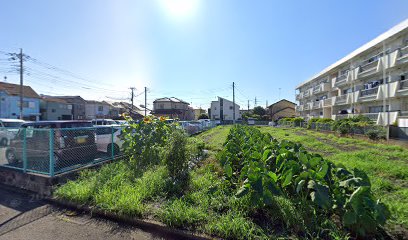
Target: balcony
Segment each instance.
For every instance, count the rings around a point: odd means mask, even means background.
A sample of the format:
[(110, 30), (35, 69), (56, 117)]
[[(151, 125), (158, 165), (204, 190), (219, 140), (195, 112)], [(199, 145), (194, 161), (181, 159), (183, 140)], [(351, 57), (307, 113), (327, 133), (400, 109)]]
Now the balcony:
[(378, 118), (379, 114), (380, 113), (364, 113), (359, 115), (362, 115), (369, 118), (369, 119), (375, 123), (377, 123)]
[(334, 85), (334, 86), (338, 87), (347, 83), (347, 79), (349, 74), (350, 74), (350, 72), (346, 72), (348, 73), (345, 73), (341, 75), (340, 75), (337, 77), (336, 78)]
[(303, 108), (305, 110), (310, 110), (311, 108), (310, 103), (306, 103)]
[(406, 80), (404, 80), (400, 81), (399, 88), (399, 90), (408, 90), (408, 79)]
[(323, 107), (331, 107), (332, 106), (332, 102), (333, 102), (332, 98), (327, 99), (323, 100)]
[(296, 94), (296, 100), (298, 100), (298, 101), (303, 98), (303, 92)]
[(397, 63), (400, 64), (408, 62), (408, 45), (404, 47), (400, 48), (398, 54)]
[(318, 85), (313, 88), (313, 93), (316, 94), (323, 92), (325, 92), (329, 91), (330, 87), (330, 84), (328, 83), (322, 83)]
[(376, 87), (374, 88), (362, 90), (360, 92), (360, 97), (364, 97), (377, 96), (378, 91), (379, 87)]
[(379, 57), (377, 58), (376, 56), (376, 60), (371, 61), (364, 64), (359, 67), (358, 74), (359, 77), (364, 77), (372, 74), (376, 72), (379, 64), (380, 59)]
[(347, 102), (347, 100), (348, 94), (343, 94), (345, 95), (337, 96), (336, 97), (335, 103), (338, 105), (341, 104), (346, 104)]
[(308, 89), (303, 93), (303, 97), (306, 98), (310, 97), (312, 95), (311, 92), (312, 89)]
[(313, 109), (317, 109), (322, 108), (322, 101), (314, 101), (312, 105), (312, 107)]

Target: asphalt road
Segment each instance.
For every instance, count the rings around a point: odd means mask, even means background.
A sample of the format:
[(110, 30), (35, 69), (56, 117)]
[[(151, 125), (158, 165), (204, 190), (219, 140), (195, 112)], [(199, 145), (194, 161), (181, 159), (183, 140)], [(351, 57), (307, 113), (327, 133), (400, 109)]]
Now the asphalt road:
[(17, 193), (4, 188), (0, 185), (0, 240), (17, 240), (21, 239), (40, 240), (50, 240), (61, 239), (65, 240), (90, 239), (139, 239), (143, 240), (160, 239), (170, 239), (170, 238), (147, 232), (131, 226), (125, 225), (102, 219), (92, 217), (88, 215), (54, 207), (37, 198), (35, 194)]

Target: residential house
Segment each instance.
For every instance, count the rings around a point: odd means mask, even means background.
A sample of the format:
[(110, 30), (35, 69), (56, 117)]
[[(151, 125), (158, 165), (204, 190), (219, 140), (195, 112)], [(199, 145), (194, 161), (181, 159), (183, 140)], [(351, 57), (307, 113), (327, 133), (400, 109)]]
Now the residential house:
[[(0, 118), (7, 118), (16, 119), (20, 118), (20, 85), (2, 82), (0, 82)], [(23, 106), (22, 113), (23, 119), (33, 121), (39, 120), (40, 116), (40, 96), (29, 86), (23, 85)]]
[(180, 99), (173, 97), (163, 97), (165, 98), (160, 98), (155, 100), (153, 103), (153, 109), (152, 114), (159, 117), (162, 116), (168, 117), (173, 119), (186, 120), (193, 120), (194, 118), (194, 110), (190, 107), (188, 103)]
[(113, 111), (112, 113), (113, 106), (109, 103), (105, 101), (86, 100), (85, 105), (85, 114), (87, 119), (106, 118), (115, 118), (119, 116), (117, 115), (112, 115)]
[[(145, 113), (144, 109), (141, 109), (136, 106), (131, 107), (133, 106), (129, 103), (125, 102), (112, 102), (111, 104), (118, 112), (119, 116), (125, 113), (125, 114), (129, 115), (134, 119), (139, 119), (143, 118)], [(150, 115), (150, 111), (146, 111), (146, 115)]]
[(68, 103), (63, 99), (57, 98), (50, 96), (42, 95), (42, 98), (40, 102), (41, 120), (72, 120), (73, 117), (72, 112), (72, 105)]
[(296, 100), (300, 103), (295, 109), (300, 116), (307, 119), (314, 118), (331, 118), (335, 120), (352, 117), (358, 115), (363, 115), (380, 125), (391, 125), (408, 116), (408, 19), (400, 23), (326, 68), (322, 71), (296, 87)]
[(211, 114), (210, 118), (213, 120), (229, 121), (234, 120), (234, 108), (235, 106), (235, 120), (239, 120), (241, 119), (240, 106), (237, 104), (234, 105), (233, 102), (223, 98), (219, 97), (217, 101), (212, 101), (211, 104)]
[(271, 117), (272, 121), (275, 121), (282, 118), (287, 117), (292, 117), (296, 116), (296, 112), (295, 110), (296, 104), (292, 102), (285, 99), (283, 99), (269, 106), (267, 112)]
[(206, 114), (206, 111), (204, 109), (198, 108), (199, 109), (194, 109), (194, 119), (197, 120), (198, 120), (200, 115), (205, 114)]
[(71, 104), (72, 106), (72, 110), (73, 120), (84, 120), (86, 119), (86, 115), (85, 106), (86, 102), (82, 97), (78, 96), (52, 96), (55, 98), (62, 99), (66, 101), (66, 103)]

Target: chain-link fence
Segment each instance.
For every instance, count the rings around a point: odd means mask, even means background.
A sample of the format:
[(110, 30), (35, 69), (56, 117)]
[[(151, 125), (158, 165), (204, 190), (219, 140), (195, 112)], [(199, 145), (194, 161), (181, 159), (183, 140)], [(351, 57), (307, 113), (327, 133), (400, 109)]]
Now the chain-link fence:
[[(79, 168), (122, 157), (123, 153), (122, 142), (123, 129), (127, 126), (102, 126), (90, 127), (68, 128), (54, 128), (49, 125), (42, 125), (38, 127), (29, 126), (17, 129), (13, 129), (13, 135), (8, 138), (0, 148), (0, 166), (10, 168), (52, 176)], [(190, 135), (198, 133), (212, 128), (216, 126), (215, 121), (198, 121), (180, 122), (180, 126)]]

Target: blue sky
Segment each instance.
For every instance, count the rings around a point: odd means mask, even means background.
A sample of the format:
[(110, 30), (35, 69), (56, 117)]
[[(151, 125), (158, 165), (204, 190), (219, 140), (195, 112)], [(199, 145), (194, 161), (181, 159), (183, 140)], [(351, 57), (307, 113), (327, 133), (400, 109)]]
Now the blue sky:
[[(295, 86), (347, 54), (408, 17), (408, 0), (370, 1), (329, 1), (325, 0), (303, 1), (286, 0), (282, 1), (204, 0), (100, 0), (40, 1), (0, 0), (0, 51), (17, 52), (21, 47), (26, 54), (37, 60), (37, 64), (32, 61), (26, 61), (27, 71), (24, 81), (40, 93), (51, 94), (81, 95), (86, 99), (129, 99), (129, 87), (134, 86), (138, 95), (146, 85), (149, 89), (148, 99), (150, 103), (157, 97), (172, 96), (181, 98), (198, 107), (206, 108), (217, 95), (232, 99), (232, 81), (237, 85), (236, 100), (245, 109), (249, 98), (252, 109), (256, 97), (259, 105), (265, 106), (267, 100), (270, 104), (283, 97), (294, 102)], [(0, 76), (7, 75), (7, 81), (18, 83), (18, 75), (10, 70), (10, 63), (5, 60), (6, 56), (0, 52)], [(137, 104), (143, 103), (143, 95), (135, 98)], [(76, 75), (54, 69), (53, 65)]]

